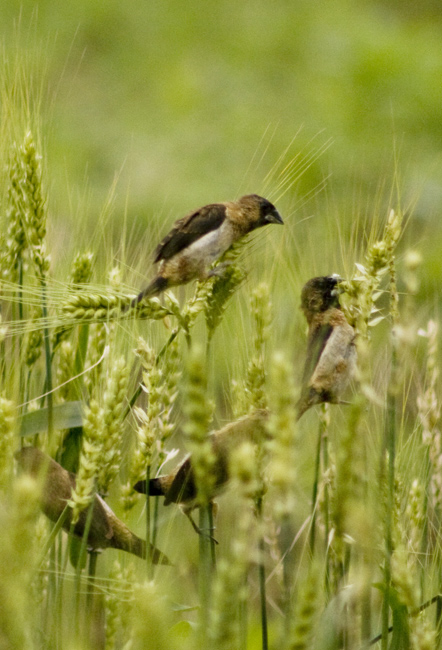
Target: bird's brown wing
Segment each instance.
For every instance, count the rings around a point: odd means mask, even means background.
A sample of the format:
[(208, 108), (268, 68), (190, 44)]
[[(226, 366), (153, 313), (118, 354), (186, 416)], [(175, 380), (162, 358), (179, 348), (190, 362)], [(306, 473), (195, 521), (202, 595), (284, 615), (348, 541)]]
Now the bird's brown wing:
[(172, 503), (185, 503), (191, 501), (196, 498), (197, 493), (194, 475), (190, 457), (187, 457), (178, 469), (170, 486), (165, 495), (164, 504), (165, 505)]
[[(92, 519), (88, 536), (88, 545), (92, 548), (104, 549), (111, 545), (111, 540), (114, 536), (114, 532), (112, 524), (112, 519), (109, 514), (109, 510), (115, 519), (115, 516), (108, 505), (99, 495), (95, 495), (94, 499)], [(84, 533), (87, 522), (88, 512), (88, 507), (80, 513), (79, 519), (74, 529), (74, 534), (82, 538)]]
[(320, 357), (333, 330), (333, 328), (330, 324), (326, 323), (317, 326), (310, 334), (308, 343), (306, 360), (304, 370), (302, 384), (305, 390), (307, 387), (316, 367)]
[(154, 252), (154, 263), (169, 259), (204, 235), (220, 227), (226, 217), (226, 206), (222, 204), (209, 204), (190, 214), (178, 220), (172, 229), (159, 244)]

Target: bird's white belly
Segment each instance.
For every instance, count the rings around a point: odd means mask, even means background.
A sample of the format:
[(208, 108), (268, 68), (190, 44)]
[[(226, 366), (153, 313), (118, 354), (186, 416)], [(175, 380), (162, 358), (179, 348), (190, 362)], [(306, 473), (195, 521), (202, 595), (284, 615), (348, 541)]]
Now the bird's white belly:
[(164, 260), (160, 270), (161, 275), (169, 280), (169, 286), (186, 283), (196, 278), (201, 280), (205, 278), (212, 263), (216, 261), (230, 246), (233, 240), (232, 228), (227, 224), (223, 223), (221, 227), (202, 236), (170, 259)]
[(228, 234), (223, 232), (223, 226), (221, 228), (206, 234), (188, 246), (185, 252), (186, 257), (192, 258), (208, 265), (212, 264), (215, 261), (228, 249), (231, 244), (231, 238), (225, 236)]

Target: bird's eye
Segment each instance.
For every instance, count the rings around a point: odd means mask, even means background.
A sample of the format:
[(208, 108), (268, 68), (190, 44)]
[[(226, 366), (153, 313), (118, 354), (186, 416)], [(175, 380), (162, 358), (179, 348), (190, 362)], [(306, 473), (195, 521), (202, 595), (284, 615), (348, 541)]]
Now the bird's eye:
[(261, 209), (264, 214), (267, 214), (271, 212), (273, 208), (272, 204), (267, 200), (265, 199), (264, 198), (261, 202)]

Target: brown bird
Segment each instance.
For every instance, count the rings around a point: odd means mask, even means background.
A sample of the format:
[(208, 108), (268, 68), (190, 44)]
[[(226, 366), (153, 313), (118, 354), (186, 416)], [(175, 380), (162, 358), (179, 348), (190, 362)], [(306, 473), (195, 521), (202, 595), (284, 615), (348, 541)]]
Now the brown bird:
[[(265, 425), (268, 414), (266, 410), (258, 410), (253, 413), (225, 426), (221, 429), (210, 434), (209, 438), (212, 444), (212, 449), (215, 458), (214, 469), (215, 476), (213, 498), (222, 491), (229, 479), (229, 467), (231, 454), (241, 443), (246, 441), (257, 444), (266, 437), (266, 429)], [(164, 496), (164, 505), (175, 503), (179, 504), (197, 532), (201, 533), (191, 516), (191, 512), (197, 505), (197, 489), (191, 455), (187, 455), (181, 463), (169, 474), (150, 479), (148, 485), (145, 480), (140, 481), (134, 486), (135, 490), (144, 494), (148, 492), (150, 496)]]
[(216, 271), (210, 272), (209, 267), (238, 240), (252, 231), (269, 223), (283, 224), (283, 220), (273, 204), (266, 199), (255, 194), (242, 196), (238, 201), (219, 203), (206, 205), (178, 220), (157, 247), (154, 253), (154, 263), (160, 263), (157, 275), (148, 286), (132, 301), (131, 306), (136, 306), (143, 298), (157, 295), (169, 287), (185, 284), (194, 279), (205, 280)]
[[(63, 512), (75, 485), (76, 477), (39, 449), (32, 447), (24, 447), (15, 454), (20, 468), (41, 482), (40, 506), (43, 512), (51, 521), (56, 522)], [(87, 540), (89, 550), (98, 551), (109, 547), (129, 552), (142, 558), (146, 558), (146, 542), (134, 534), (115, 514), (104, 500), (97, 494), (94, 499), (92, 520)], [(171, 564), (166, 556), (153, 546), (149, 545), (149, 552), (155, 564)], [(74, 528), (74, 534), (81, 538), (84, 532), (87, 516), (87, 509), (81, 513), (78, 521)], [(72, 512), (70, 509), (62, 527), (69, 532), (71, 524)]]
[(330, 276), (316, 277), (308, 281), (302, 289), (301, 306), (309, 327), (306, 359), (303, 377), (301, 397), (298, 403), (298, 420), (311, 406), (324, 402), (339, 403), (341, 395), (355, 372), (356, 364), (355, 331), (347, 321), (339, 303), (339, 290), (338, 285), (341, 280), (336, 274)]

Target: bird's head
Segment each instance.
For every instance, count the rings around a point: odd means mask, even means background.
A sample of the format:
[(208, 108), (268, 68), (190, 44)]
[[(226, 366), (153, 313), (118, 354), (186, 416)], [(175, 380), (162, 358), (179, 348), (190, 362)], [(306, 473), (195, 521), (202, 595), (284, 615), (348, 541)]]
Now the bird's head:
[(279, 213), (273, 204), (265, 198), (255, 194), (245, 195), (238, 200), (238, 204), (242, 209), (244, 216), (248, 221), (249, 231), (270, 224), (282, 224), (284, 223)]
[(334, 275), (316, 277), (309, 280), (304, 286), (301, 293), (301, 308), (306, 316), (309, 321), (309, 315), (311, 315), (323, 312), (333, 307), (339, 307), (339, 290), (338, 286), (342, 279), (338, 274), (332, 274)]

